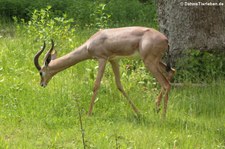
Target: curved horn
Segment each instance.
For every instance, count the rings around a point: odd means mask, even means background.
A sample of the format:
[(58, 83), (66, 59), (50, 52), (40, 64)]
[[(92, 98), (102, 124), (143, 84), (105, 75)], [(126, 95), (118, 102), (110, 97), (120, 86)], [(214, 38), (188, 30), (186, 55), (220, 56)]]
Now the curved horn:
[(46, 58), (50, 55), (54, 48), (54, 43), (53, 39), (51, 39), (51, 43), (52, 45), (51, 49), (47, 52), (46, 57)]
[(40, 56), (44, 50), (46, 46), (46, 44), (44, 40), (44, 44), (41, 50), (35, 55), (34, 59), (34, 63), (37, 69), (40, 70), (41, 69), (41, 65), (40, 67), (38, 60)]
[(51, 39), (51, 43), (52, 45), (51, 49), (47, 52), (44, 59), (44, 63), (48, 65), (49, 62), (50, 64), (51, 58), (51, 54), (54, 49), (54, 43), (53, 39)]

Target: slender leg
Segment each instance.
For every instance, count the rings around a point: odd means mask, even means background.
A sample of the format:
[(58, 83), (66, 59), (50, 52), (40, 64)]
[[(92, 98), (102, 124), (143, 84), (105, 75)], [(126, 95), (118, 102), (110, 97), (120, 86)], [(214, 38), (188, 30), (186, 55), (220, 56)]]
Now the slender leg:
[(88, 115), (91, 116), (94, 104), (95, 98), (96, 100), (97, 93), (99, 89), (100, 85), (102, 79), (106, 64), (107, 60), (103, 59), (99, 59), (99, 65), (97, 77), (94, 85), (93, 94), (91, 101), (89, 110)]
[(157, 67), (157, 63), (151, 63), (145, 62), (146, 66), (149, 70), (154, 76), (160, 84), (162, 88), (162, 89), (158, 97), (157, 105), (157, 109), (159, 109), (159, 107), (158, 107), (160, 104), (162, 98), (163, 92), (165, 93), (164, 102), (164, 108), (163, 115), (166, 116), (167, 105), (168, 101), (168, 96), (170, 89), (170, 84), (168, 80), (167, 79)]
[(119, 66), (118, 62), (114, 61), (110, 61), (110, 62), (112, 66), (113, 71), (115, 76), (115, 81), (118, 89), (123, 95), (127, 100), (136, 114), (139, 114), (139, 111), (134, 104), (130, 99), (124, 90), (120, 80), (120, 75)]
[(170, 84), (169, 84), (166, 90), (164, 100), (164, 108), (163, 115), (165, 118), (166, 115), (168, 102), (170, 89), (171, 88)]
[[(164, 65), (164, 63), (160, 61), (159, 64), (159, 72), (160, 70), (162, 74), (166, 76), (167, 80), (170, 81), (174, 75), (175, 73), (175, 69), (171, 68), (172, 69), (168, 72), (166, 71), (166, 67), (167, 67), (165, 63)], [(159, 109), (161, 102), (162, 98), (164, 89), (162, 88), (158, 97), (156, 101), (156, 111), (159, 112), (160, 111), (160, 107)]]
[(163, 87), (162, 87), (160, 92), (158, 96), (156, 102), (155, 100), (156, 107), (156, 111), (158, 114), (160, 110), (160, 106), (163, 95), (164, 90)]
[[(160, 69), (163, 69), (166, 75), (168, 81), (170, 84), (170, 80), (172, 79), (176, 72), (176, 70), (172, 68), (171, 69), (168, 73), (166, 70), (166, 64), (165, 64), (161, 62), (159, 63), (160, 65), (158, 66), (162, 68)], [(168, 101), (168, 96), (170, 89), (171, 86), (169, 86), (169, 89), (168, 87), (167, 91), (165, 95), (164, 104), (164, 113), (166, 113)]]
[(165, 75), (169, 81), (171, 80), (175, 73), (175, 69), (171, 68), (172, 69), (168, 72), (166, 71), (166, 67), (167, 67), (165, 63), (164, 65), (164, 63), (160, 61), (159, 64), (159, 68), (162, 73), (165, 74)]

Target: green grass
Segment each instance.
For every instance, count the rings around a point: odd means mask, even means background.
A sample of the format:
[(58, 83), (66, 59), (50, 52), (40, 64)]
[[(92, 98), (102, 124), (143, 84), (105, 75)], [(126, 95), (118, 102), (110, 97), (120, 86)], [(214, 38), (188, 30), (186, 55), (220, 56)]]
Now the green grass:
[[(25, 36), (5, 36), (0, 38), (0, 148), (83, 148), (79, 119), (79, 111), (81, 112), (87, 148), (135, 148), (139, 149), (158, 148), (162, 149), (167, 148), (181, 149), (198, 148), (205, 149), (225, 148), (225, 80), (222, 79), (202, 87), (193, 86), (173, 87), (170, 96), (167, 118), (163, 119), (160, 114), (154, 113), (154, 101), (159, 91), (158, 86), (154, 84), (154, 80), (151, 75), (147, 75), (141, 66), (127, 75), (126, 65), (131, 61), (122, 61), (122, 81), (126, 90), (134, 102), (140, 110), (143, 115), (139, 118), (135, 116), (122, 95), (117, 90), (115, 86), (112, 71), (109, 64), (108, 66), (94, 108), (94, 113), (92, 117), (86, 116), (92, 93), (92, 89), (97, 70), (96, 69), (97, 63), (94, 61), (89, 61), (83, 62), (65, 71), (58, 74), (52, 79), (47, 88), (41, 88), (39, 85), (39, 75), (33, 64), (33, 56), (39, 49), (42, 43), (32, 41)], [(73, 39), (72, 44), (76, 47), (83, 43), (89, 36), (91, 31), (81, 31)], [(58, 54), (62, 55), (73, 49), (63, 45), (57, 45)]]

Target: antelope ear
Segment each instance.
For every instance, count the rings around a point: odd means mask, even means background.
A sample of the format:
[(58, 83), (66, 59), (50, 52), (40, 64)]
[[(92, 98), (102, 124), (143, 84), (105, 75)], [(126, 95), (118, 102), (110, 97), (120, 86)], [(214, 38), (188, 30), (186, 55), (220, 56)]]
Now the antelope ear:
[(54, 53), (56, 52), (53, 53), (54, 49), (54, 42), (55, 41), (51, 40), (52, 46), (51, 48), (47, 53), (45, 57), (45, 58), (44, 62), (45, 66), (49, 66), (48, 65), (51, 61), (53, 59), (56, 57)]
[(51, 54), (51, 60), (53, 60), (57, 58), (57, 51), (55, 49)]
[(45, 66), (49, 66), (48, 65), (51, 61), (52, 60), (56, 59), (57, 55), (57, 53), (55, 49), (53, 52), (52, 50), (52, 53), (48, 55), (48, 56), (45, 61)]
[(52, 60), (56, 59), (57, 57), (57, 52), (55, 50), (51, 52), (48, 56), (45, 61), (45, 66), (49, 66), (48, 65), (51, 61)]
[(48, 67), (48, 65), (51, 61), (51, 55), (49, 53), (49, 55), (46, 59), (44, 63), (46, 67), (47, 65)]

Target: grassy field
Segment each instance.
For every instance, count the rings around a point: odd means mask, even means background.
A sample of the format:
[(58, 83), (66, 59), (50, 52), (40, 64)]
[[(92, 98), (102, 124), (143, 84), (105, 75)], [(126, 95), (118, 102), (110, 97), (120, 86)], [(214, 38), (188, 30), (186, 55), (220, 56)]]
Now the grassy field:
[[(8, 148), (12, 149), (25, 148), (83, 148), (82, 135), (79, 118), (79, 112), (82, 118), (84, 137), (86, 148), (90, 148), (103, 149), (110, 148), (163, 149), (169, 148), (178, 149), (221, 149), (225, 147), (225, 80), (221, 79), (205, 86), (195, 86), (187, 85), (180, 87), (173, 87), (170, 96), (167, 118), (163, 119), (160, 114), (154, 113), (154, 101), (160, 89), (151, 75), (148, 75), (142, 65), (134, 71), (129, 71), (127, 66), (136, 62), (129, 60), (121, 62), (122, 82), (129, 95), (140, 110), (142, 115), (141, 117), (136, 117), (122, 95), (116, 90), (112, 71), (109, 64), (106, 70), (94, 109), (94, 113), (91, 118), (86, 115), (91, 97), (93, 85), (97, 70), (97, 63), (94, 61), (85, 61), (57, 75), (52, 79), (47, 88), (41, 88), (39, 85), (39, 75), (33, 64), (33, 57), (43, 43), (31, 41), (24, 33), (24, 36), (6, 35), (0, 37), (0, 148)], [(72, 39), (72, 43), (58, 44), (56, 48), (60, 56), (72, 50), (72, 47), (78, 47), (90, 36), (92, 31), (81, 31)]]

